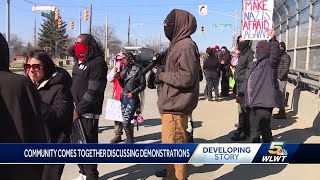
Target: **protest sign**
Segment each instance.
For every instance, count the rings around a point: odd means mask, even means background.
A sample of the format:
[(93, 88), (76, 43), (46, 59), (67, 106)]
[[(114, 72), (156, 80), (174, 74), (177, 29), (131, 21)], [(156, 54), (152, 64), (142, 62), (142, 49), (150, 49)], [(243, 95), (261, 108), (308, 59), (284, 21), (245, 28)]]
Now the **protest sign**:
[(118, 121), (122, 122), (123, 120), (121, 110), (121, 102), (116, 100), (108, 99), (107, 100), (107, 101), (105, 117), (106, 120)]
[(272, 29), (274, 1), (275, 0), (244, 0), (243, 3), (243, 15), (242, 34), (242, 38), (246, 40), (264, 40), (269, 39), (271, 38), (267, 36), (268, 29)]

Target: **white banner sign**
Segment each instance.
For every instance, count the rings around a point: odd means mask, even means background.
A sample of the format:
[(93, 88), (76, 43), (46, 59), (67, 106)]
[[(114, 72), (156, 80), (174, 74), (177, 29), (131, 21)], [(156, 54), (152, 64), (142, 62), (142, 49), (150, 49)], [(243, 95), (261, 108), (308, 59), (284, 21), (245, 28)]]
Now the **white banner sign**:
[(55, 6), (32, 6), (32, 11), (54, 11), (55, 10)]
[(235, 143), (221, 144), (202, 144), (202, 143), (198, 145), (198, 146), (192, 157), (189, 161), (189, 163), (196, 164), (200, 163), (203, 164), (215, 164), (238, 163), (247, 164), (251, 163), (258, 151), (261, 145), (262, 144), (239, 144)]
[(122, 122), (123, 121), (121, 109), (121, 102), (116, 100), (108, 99), (107, 100), (106, 111), (105, 115), (105, 119), (114, 121), (118, 121)]
[(273, 28), (273, 23), (272, 25), (273, 20), (273, 16), (274, 0), (244, 0), (243, 3), (243, 14), (242, 21), (243, 19), (242, 30), (242, 38), (246, 40), (266, 40), (271, 38), (267, 36), (267, 34), (268, 30)]

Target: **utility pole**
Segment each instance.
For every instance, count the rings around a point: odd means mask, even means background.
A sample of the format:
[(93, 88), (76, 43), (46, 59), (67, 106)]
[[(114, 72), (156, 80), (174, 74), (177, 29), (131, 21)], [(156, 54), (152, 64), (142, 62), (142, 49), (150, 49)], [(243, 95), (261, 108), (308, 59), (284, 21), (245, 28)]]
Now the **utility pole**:
[(90, 17), (89, 30), (89, 34), (91, 34), (92, 24), (92, 3), (90, 6)]
[(34, 31), (34, 49), (36, 46), (36, 20), (35, 18)]
[(137, 48), (137, 44), (138, 40), (136, 38), (136, 46)]
[(7, 6), (7, 11), (6, 15), (7, 19), (7, 28), (6, 26), (7, 30), (6, 35), (7, 42), (10, 46), (11, 45), (10, 40), (10, 0), (7, 0), (7, 4), (6, 8)]
[(109, 56), (108, 41), (108, 15), (106, 15), (106, 30), (105, 34), (106, 32), (105, 39), (105, 60), (106, 62)]
[(82, 23), (81, 17), (82, 19), (81, 15), (81, 11), (80, 10), (79, 23), (79, 36), (81, 33), (81, 21)]
[(130, 46), (130, 17), (129, 15), (128, 26), (128, 46)]

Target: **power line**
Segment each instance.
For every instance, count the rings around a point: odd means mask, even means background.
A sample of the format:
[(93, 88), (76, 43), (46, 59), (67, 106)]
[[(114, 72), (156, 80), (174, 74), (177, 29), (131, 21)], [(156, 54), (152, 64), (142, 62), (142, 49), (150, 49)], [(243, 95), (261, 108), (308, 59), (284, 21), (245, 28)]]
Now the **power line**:
[(23, 0), (26, 2), (31, 4), (35, 4), (35, 3), (27, 0)]

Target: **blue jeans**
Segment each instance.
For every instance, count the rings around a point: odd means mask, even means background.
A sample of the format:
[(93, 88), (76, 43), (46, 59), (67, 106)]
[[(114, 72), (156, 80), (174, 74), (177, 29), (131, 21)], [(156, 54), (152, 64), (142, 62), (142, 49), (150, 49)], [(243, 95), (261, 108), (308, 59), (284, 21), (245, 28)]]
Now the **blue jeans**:
[(124, 129), (129, 128), (130, 124), (131, 124), (131, 120), (133, 120), (133, 117), (137, 108), (139, 103), (139, 99), (136, 97), (129, 98), (127, 95), (128, 94), (122, 94), (121, 108), (123, 119), (123, 125)]

